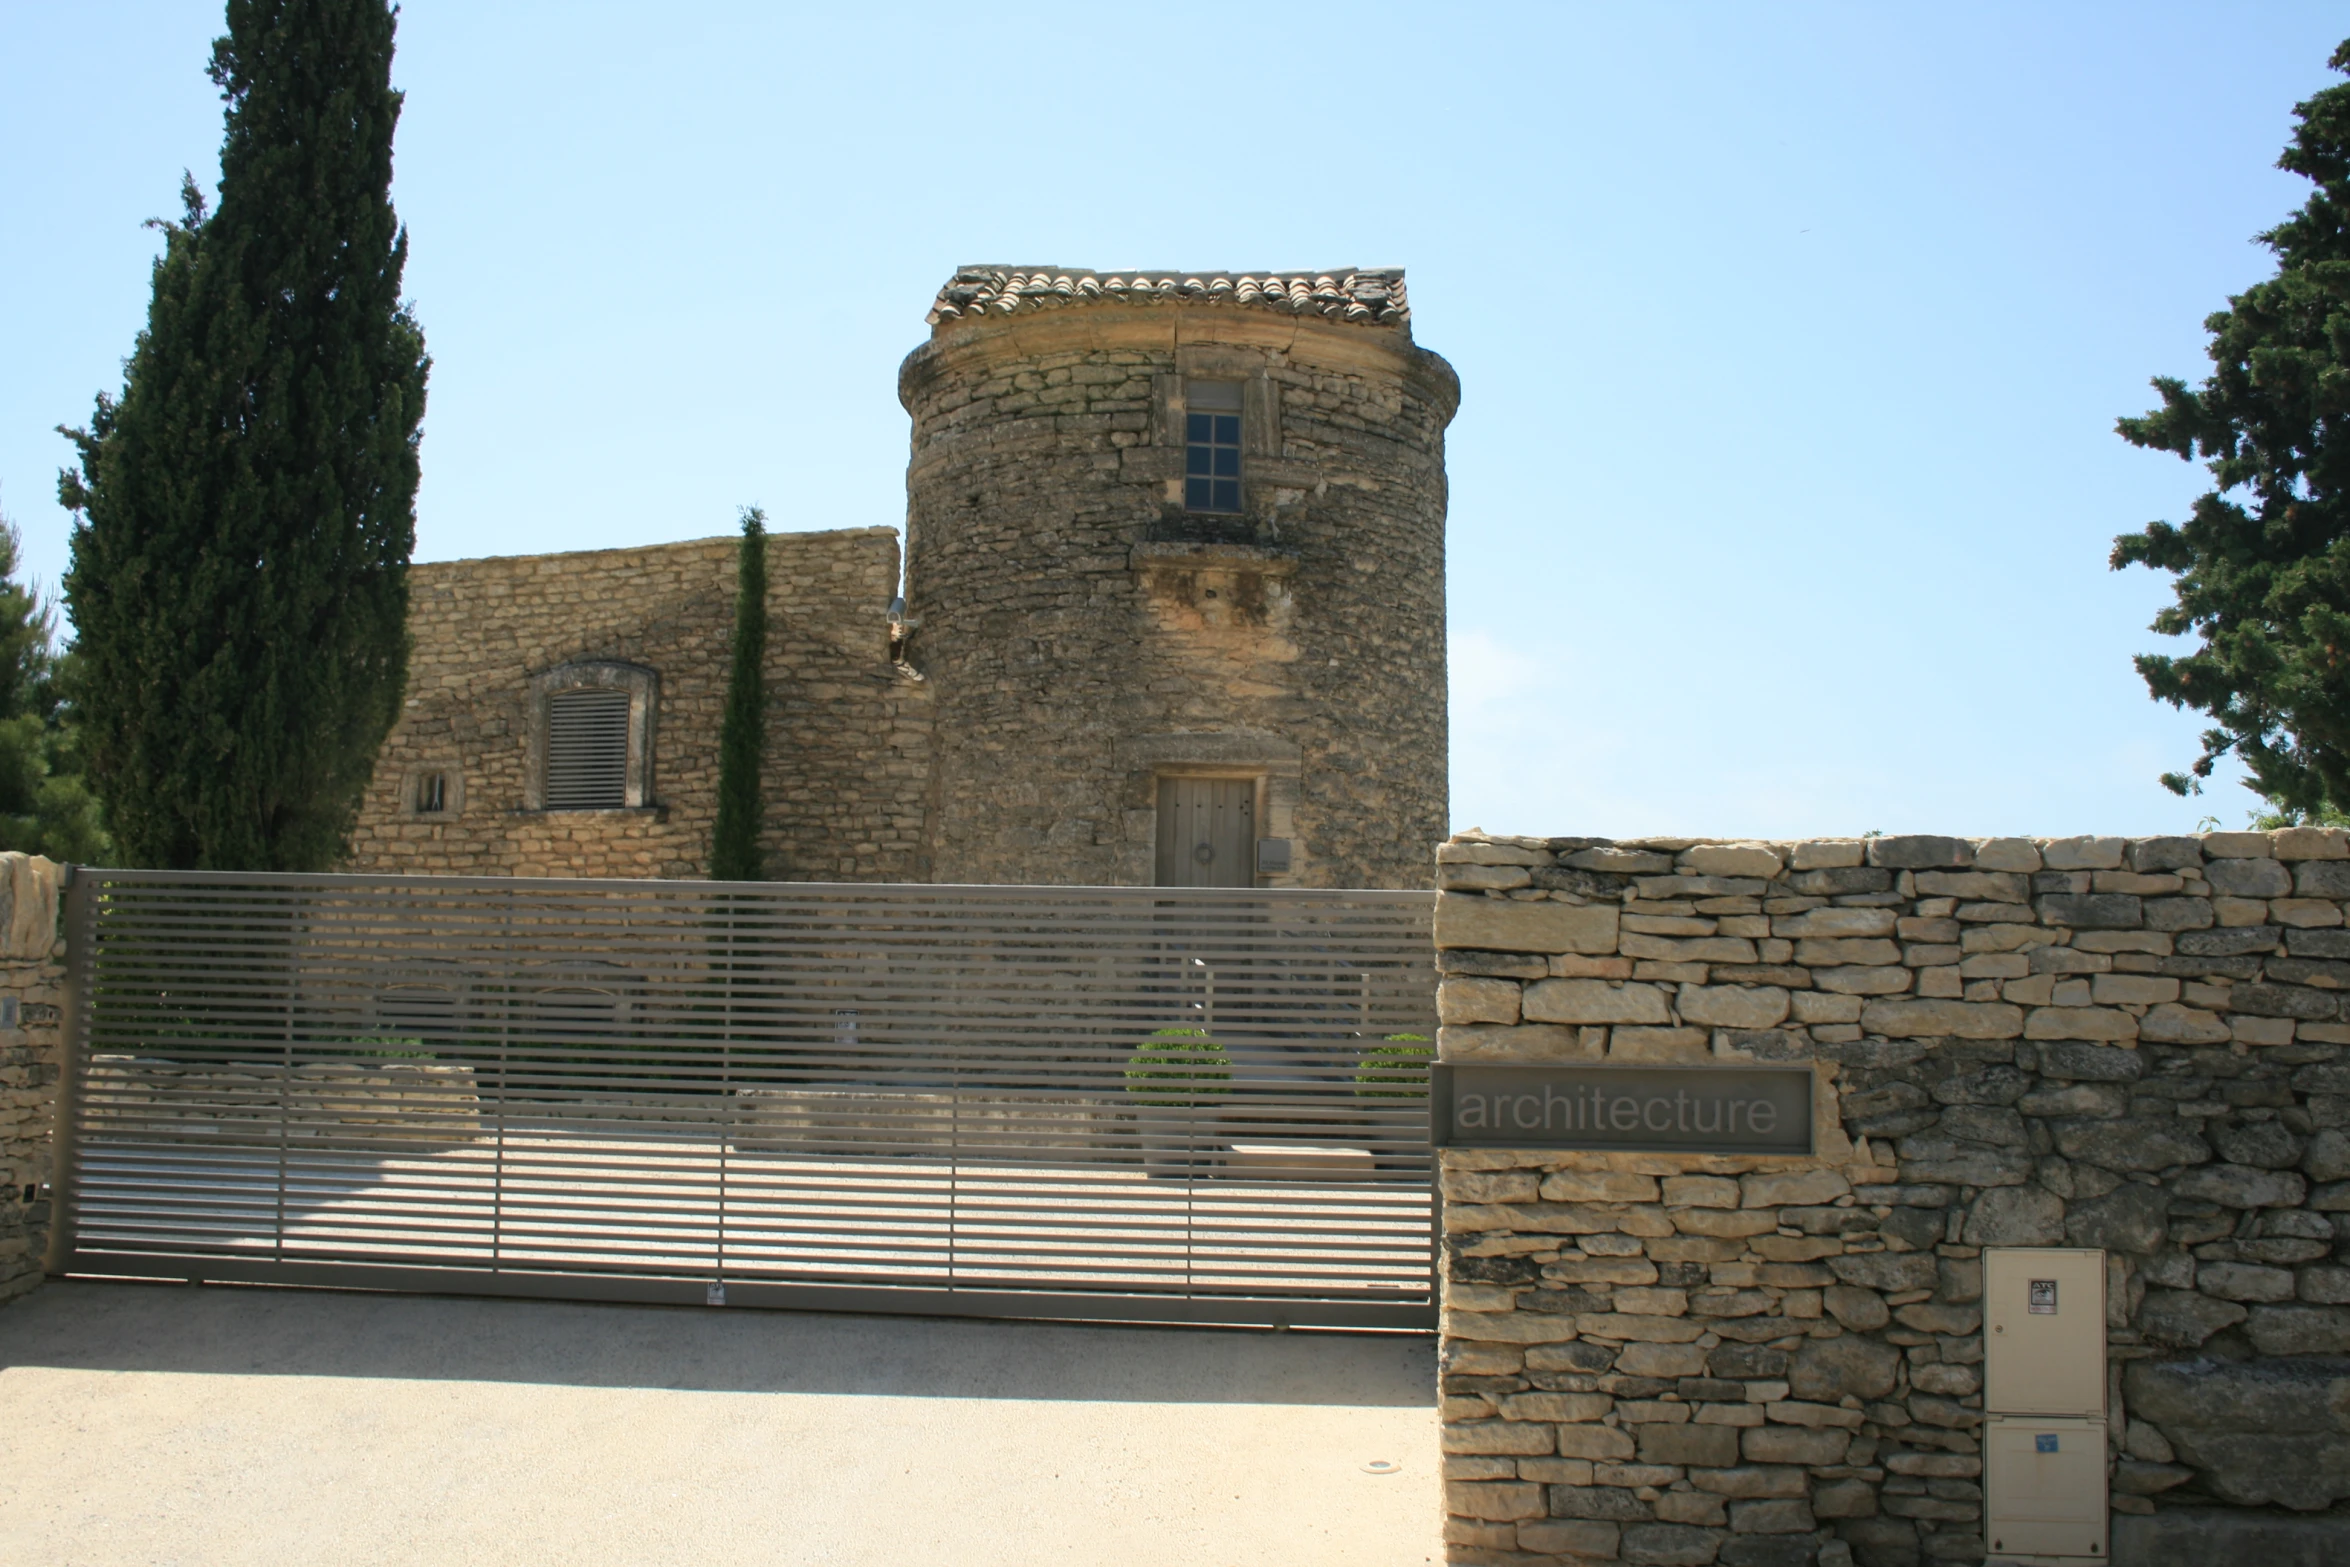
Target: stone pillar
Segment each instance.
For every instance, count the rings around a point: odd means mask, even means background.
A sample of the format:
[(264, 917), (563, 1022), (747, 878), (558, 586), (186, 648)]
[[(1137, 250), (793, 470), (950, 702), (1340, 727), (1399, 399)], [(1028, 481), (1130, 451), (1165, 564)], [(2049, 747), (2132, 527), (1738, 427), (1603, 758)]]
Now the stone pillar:
[[(1440, 1161), (1447, 1264), (1442, 1288), (1443, 1434), (1450, 1560), (1463, 1563), (1604, 1560), (1787, 1565), (1821, 1560), (1824, 1521), (1877, 1509), (1878, 1442), (1861, 1434), (1870, 1401), (1894, 1397), (1902, 1351), (1867, 1331), (1888, 1325), (1883, 1291), (1844, 1283), (1828, 1265), (1874, 1217), (1857, 1194), (1896, 1180), (1869, 1143), (1846, 1139), (1837, 1116), (1835, 1066), (1817, 1066), (1815, 1158), (1446, 1149)], [(1547, 845), (1519, 841), (1447, 844), (1441, 874), (1452, 889), (1439, 909), (1444, 1061), (1541, 1064), (1591, 1060), (1684, 1064), (1713, 1059), (1713, 1033), (1654, 976), (1635, 981), (1613, 885), (1567, 874)], [(1956, 1270), (1947, 1290), (1933, 1251), (1871, 1251), (1869, 1283), (1899, 1286), (1906, 1305), (1967, 1292)], [(1744, 1024), (1774, 1026), (1786, 1017), (1786, 991), (1722, 999)], [(1928, 1327), (1971, 1331), (1973, 1307), (1941, 1305)], [(1626, 866), (1672, 873), (1671, 856), (1633, 852)], [(1826, 1308), (1833, 1294), (1852, 1319), (1850, 1330)], [(1512, 897), (1519, 874), (1541, 898)], [(1972, 1458), (1933, 1466), (1973, 1475)]]
[(52, 1137), (60, 1073), (64, 946), (58, 931), (63, 868), (44, 858), (0, 852), (0, 1302), (27, 1293), (40, 1283), (51, 1209)]

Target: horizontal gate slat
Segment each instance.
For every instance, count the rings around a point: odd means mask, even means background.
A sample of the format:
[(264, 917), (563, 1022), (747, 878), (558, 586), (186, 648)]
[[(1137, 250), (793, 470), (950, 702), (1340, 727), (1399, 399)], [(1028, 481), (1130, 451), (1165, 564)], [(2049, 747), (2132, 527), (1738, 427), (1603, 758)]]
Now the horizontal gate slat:
[[(72, 887), (74, 1054), (68, 1197), (71, 1271), (328, 1281), (607, 1298), (683, 1299), (721, 1282), (732, 1300), (1035, 1315), (1424, 1326), (1434, 1318), (1424, 1054), (1396, 1053), (1391, 1036), (1434, 1036), (1428, 893), (687, 883), (84, 871)], [(1201, 1030), (1221, 1051), (1206, 1063), (1136, 1053), (1161, 1030)]]

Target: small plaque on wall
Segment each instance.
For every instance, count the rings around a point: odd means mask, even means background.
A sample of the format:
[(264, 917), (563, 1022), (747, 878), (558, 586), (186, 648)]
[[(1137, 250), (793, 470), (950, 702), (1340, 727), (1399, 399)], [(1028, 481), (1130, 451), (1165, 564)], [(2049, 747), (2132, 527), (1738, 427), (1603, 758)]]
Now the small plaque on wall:
[(1570, 1150), (1748, 1155), (1810, 1155), (1814, 1150), (1812, 1115), (1813, 1074), (1809, 1066), (1702, 1066), (1694, 1067), (1498, 1065), (1437, 1063), (1431, 1070), (1431, 1139), (1438, 1147), (1546, 1148)]

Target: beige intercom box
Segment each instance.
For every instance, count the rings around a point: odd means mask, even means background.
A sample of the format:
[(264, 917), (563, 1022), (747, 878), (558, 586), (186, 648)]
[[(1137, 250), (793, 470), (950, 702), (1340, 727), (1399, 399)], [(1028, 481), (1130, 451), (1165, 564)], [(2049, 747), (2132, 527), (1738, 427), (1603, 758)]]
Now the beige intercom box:
[(2104, 1559), (2108, 1545), (2105, 1258), (2098, 1249), (1990, 1248), (1982, 1252), (1985, 1364), (1983, 1454), (1987, 1542), (1993, 1561), (2061, 1562)]
[(1989, 1248), (1982, 1253), (1984, 1281), (1985, 1410), (1994, 1413), (2103, 1417), (2107, 1382), (2103, 1252), (2092, 1249), (2038, 1248)]

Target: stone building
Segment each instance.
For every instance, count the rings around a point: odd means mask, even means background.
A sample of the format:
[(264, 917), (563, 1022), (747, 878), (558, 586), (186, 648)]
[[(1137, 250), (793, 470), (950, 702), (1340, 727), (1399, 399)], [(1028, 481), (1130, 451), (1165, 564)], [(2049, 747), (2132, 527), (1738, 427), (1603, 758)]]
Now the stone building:
[[(416, 565), (411, 571), (411, 665), (404, 712), (385, 745), (353, 839), (350, 869), (492, 875), (703, 876), (715, 817), (718, 735), (730, 660), (737, 540), (720, 538), (642, 548)], [(770, 876), (799, 880), (900, 880), (916, 878), (929, 766), (929, 687), (891, 662), (886, 611), (900, 575), (893, 529), (774, 534), (769, 540), (769, 760), (765, 846)]]
[[(1412, 342), (1401, 273), (1361, 271), (1324, 277), (1059, 273), (964, 268), (939, 296), (930, 339), (900, 369), (900, 396), (914, 418), (908, 513), (910, 647), (938, 690), (928, 843), (938, 880), (1143, 884), (1226, 879), (1233, 866), (1308, 885), (1417, 885), (1446, 824), (1442, 436), (1459, 400), (1450, 366)], [(1290, 845), (1287, 872), (1245, 864), (1258, 837)]]
[[(1431, 846), (1446, 832), (1443, 435), (1459, 399), (1451, 367), (1413, 342), (1402, 273), (1200, 274), (965, 267), (941, 290), (898, 384), (912, 423), (904, 579), (891, 529), (776, 534), (771, 540), (767, 858), (775, 879), (1146, 885), (1401, 886), (1424, 884)], [(352, 869), (493, 874), (700, 876), (707, 864), (733, 605), (733, 538), (633, 549), (416, 566), (411, 685), (354, 832)]]

